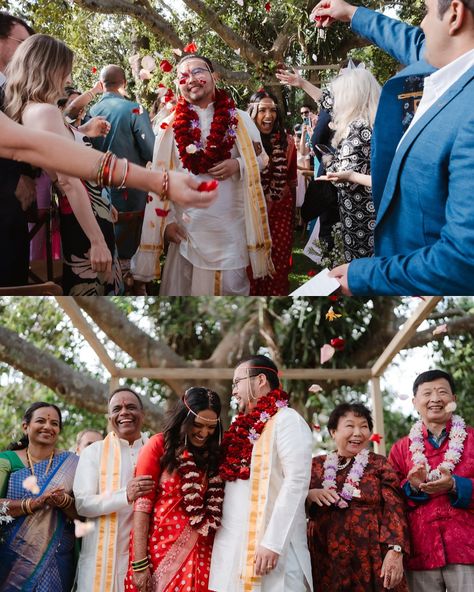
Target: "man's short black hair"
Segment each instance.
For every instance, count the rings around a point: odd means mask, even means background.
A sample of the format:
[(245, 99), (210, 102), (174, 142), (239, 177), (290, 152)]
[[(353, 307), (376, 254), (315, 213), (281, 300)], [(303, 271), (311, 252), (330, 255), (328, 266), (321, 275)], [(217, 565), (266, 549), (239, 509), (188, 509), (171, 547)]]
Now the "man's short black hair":
[(139, 403), (140, 408), (143, 409), (143, 403), (141, 398), (139, 394), (131, 388), (129, 387), (119, 387), (112, 392), (109, 397), (108, 402), (110, 405), (110, 402), (114, 395), (118, 393), (119, 392), (129, 392), (133, 394), (137, 399)]
[(35, 32), (23, 19), (12, 15), (4, 11), (0, 11), (0, 38), (7, 38), (10, 34), (12, 28), (16, 25), (21, 25), (28, 31), (29, 35), (33, 35)]
[(262, 355), (253, 355), (241, 360), (237, 366), (238, 367), (244, 364), (249, 364), (250, 376), (256, 376), (260, 374), (264, 374), (272, 390), (279, 388), (280, 384), (278, 369), (274, 362), (266, 356)]
[(427, 382), (431, 382), (435, 380), (442, 379), (447, 380), (450, 386), (451, 390), (454, 395), (455, 391), (455, 385), (453, 377), (447, 372), (440, 370), (436, 369), (434, 370), (426, 371), (417, 376), (414, 382), (413, 387), (413, 395), (416, 396), (417, 390), (420, 385)]
[[(438, 0), (438, 13), (441, 18), (445, 13), (448, 9), (451, 4), (452, 0)], [(474, 16), (474, 0), (461, 0), (461, 1), (471, 12)]]
[(358, 417), (362, 417), (366, 419), (371, 432), (373, 428), (373, 421), (370, 410), (362, 404), (358, 403), (343, 403), (336, 406), (330, 415), (327, 425), (329, 432), (336, 430), (340, 419), (349, 413), (352, 413)]

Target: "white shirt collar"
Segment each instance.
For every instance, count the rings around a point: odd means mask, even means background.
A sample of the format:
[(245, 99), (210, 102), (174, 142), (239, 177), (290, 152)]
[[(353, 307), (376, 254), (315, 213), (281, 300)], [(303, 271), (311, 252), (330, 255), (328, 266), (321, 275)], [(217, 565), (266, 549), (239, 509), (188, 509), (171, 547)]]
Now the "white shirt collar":
[(436, 97), (439, 97), (471, 67), (474, 66), (474, 49), (472, 49), (432, 74), (425, 79), (424, 93), (428, 90), (436, 95)]

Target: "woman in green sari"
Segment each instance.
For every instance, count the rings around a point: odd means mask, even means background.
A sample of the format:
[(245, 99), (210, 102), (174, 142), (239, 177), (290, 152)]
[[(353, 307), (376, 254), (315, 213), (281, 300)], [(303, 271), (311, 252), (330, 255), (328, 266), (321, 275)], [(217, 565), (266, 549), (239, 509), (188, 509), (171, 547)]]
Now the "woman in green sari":
[(25, 414), (22, 424), (24, 435), (20, 441), (10, 446), (10, 450), (0, 453), (0, 523), (2, 527), (0, 549), (0, 592), (11, 592), (20, 590), (24, 592), (70, 592), (74, 577), (74, 520), (77, 516), (71, 491), (78, 457), (73, 453), (55, 449), (62, 426), (61, 410), (49, 403), (39, 402), (31, 405)]

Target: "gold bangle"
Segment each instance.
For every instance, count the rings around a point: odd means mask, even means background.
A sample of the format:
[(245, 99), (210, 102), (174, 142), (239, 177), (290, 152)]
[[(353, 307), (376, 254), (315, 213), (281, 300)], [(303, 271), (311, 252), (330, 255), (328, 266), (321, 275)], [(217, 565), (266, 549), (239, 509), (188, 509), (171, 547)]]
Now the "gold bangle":
[(34, 511), (31, 506), (32, 502), (32, 498), (27, 498), (25, 504), (25, 505), (27, 512), (28, 515), (32, 515), (34, 512)]
[(167, 169), (163, 169), (163, 177), (162, 186), (161, 190), (159, 194), (160, 200), (165, 201), (169, 199), (168, 193), (169, 187), (169, 173)]
[(26, 503), (26, 498), (23, 498), (21, 501), (21, 511), (25, 516), (27, 513), (25, 505)]

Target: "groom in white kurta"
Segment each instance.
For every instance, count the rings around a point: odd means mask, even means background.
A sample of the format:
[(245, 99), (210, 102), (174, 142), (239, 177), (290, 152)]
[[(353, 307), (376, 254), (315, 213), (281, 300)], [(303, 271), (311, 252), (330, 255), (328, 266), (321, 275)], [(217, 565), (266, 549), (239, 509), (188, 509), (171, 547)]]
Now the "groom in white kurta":
[[(151, 194), (146, 207), (140, 247), (132, 261), (132, 273), (136, 279), (147, 282), (159, 276), (159, 260), (165, 240), (170, 243), (163, 272), (160, 294), (169, 296), (204, 295), (248, 295), (250, 286), (246, 269), (250, 264), (254, 277), (264, 277), (274, 271), (270, 256), (271, 244), (265, 201), (258, 171), (267, 163), (267, 157), (261, 146), (260, 133), (247, 113), (235, 109), (238, 124), (228, 130), (235, 139), (228, 159), (220, 152), (207, 171), (196, 176), (201, 181), (218, 180), (218, 199), (208, 209), (186, 208), (161, 201), (157, 195)], [(198, 117), (202, 144), (205, 150), (214, 116), (215, 85), (210, 61), (201, 57), (185, 56), (177, 66), (177, 78), (181, 95), (179, 104), (188, 105)], [(188, 173), (180, 157), (173, 125), (175, 118), (174, 112), (161, 123), (156, 137), (153, 165), (158, 168), (163, 167)], [(187, 146), (196, 152), (195, 146)]]
[(112, 430), (104, 441), (95, 442), (82, 452), (77, 468), (73, 487), (77, 511), (95, 525), (93, 530), (83, 538), (78, 567), (77, 588), (78, 592), (123, 592), (129, 557), (129, 538), (132, 525), (133, 503), (140, 496), (150, 492), (153, 488), (153, 482), (150, 476), (133, 477), (138, 455), (147, 438), (141, 431), (144, 418), (142, 403), (138, 395), (131, 390), (125, 389), (114, 392), (109, 403), (109, 419)]
[[(250, 479), (226, 482), (222, 524), (216, 535), (212, 556), (209, 589), (216, 592), (306, 592), (312, 590), (311, 565), (306, 536), (305, 502), (310, 480), (312, 439), (311, 432), (303, 418), (293, 409), (286, 407), (281, 409), (273, 416), (274, 422), (272, 435), (264, 448), (269, 467), (268, 490), (258, 492), (263, 497), (263, 519), (256, 538), (255, 567), (251, 579), (244, 577), (245, 564), (248, 559), (248, 527), (252, 513), (257, 513), (255, 501), (251, 499), (252, 473), (257, 469), (254, 465), (258, 441), (253, 445)], [(234, 372), (233, 395), (239, 403), (239, 411), (247, 413), (255, 407), (259, 398), (267, 394), (279, 385), (278, 372), (272, 361), (264, 356), (255, 356), (239, 365)], [(268, 423), (259, 438), (264, 438)]]

